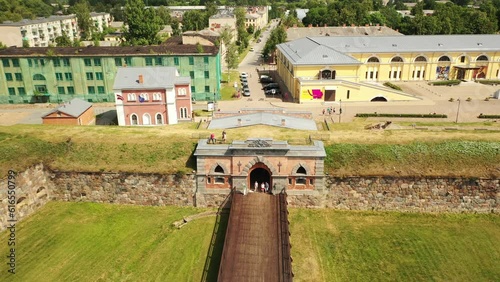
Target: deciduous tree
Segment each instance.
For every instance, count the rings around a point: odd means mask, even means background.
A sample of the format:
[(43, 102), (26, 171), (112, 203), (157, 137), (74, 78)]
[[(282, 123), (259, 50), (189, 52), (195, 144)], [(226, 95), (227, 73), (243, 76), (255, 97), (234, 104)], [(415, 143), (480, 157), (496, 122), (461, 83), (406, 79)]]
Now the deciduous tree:
[(125, 7), (125, 24), (129, 27), (124, 31), (125, 44), (136, 45), (152, 45), (160, 43), (157, 35), (161, 28), (161, 20), (158, 16), (153, 8), (145, 8), (145, 3), (141, 0), (127, 0), (127, 3)]

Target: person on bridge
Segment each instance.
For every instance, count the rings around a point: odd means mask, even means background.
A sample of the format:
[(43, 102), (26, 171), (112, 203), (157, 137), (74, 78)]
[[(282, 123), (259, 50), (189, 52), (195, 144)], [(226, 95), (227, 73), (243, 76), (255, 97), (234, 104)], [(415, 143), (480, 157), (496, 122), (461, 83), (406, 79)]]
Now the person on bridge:
[(268, 193), (269, 193), (269, 183), (267, 182), (265, 182), (265, 192)]
[(265, 192), (265, 184), (263, 181), (261, 184), (261, 191), (264, 192)]
[(254, 187), (254, 191), (257, 192), (258, 192), (258, 188), (259, 186), (258, 181), (255, 181)]

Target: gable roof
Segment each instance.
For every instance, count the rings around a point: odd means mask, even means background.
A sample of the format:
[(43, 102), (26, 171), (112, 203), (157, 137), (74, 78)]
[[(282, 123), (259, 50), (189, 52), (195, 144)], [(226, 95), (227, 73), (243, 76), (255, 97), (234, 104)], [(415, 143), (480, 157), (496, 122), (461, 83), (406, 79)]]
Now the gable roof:
[(417, 36), (376, 36), (372, 37), (362, 36), (338, 36), (306, 37), (277, 45), (277, 47), (287, 58), (292, 63), (298, 65), (327, 64), (361, 64), (359, 61), (350, 56), (350, 54), (361, 53), (393, 53), (416, 52), (475, 52), (500, 51), (500, 35), (441, 35)]
[(70, 101), (52, 110), (48, 113), (43, 116), (42, 118), (56, 112), (60, 112), (76, 118), (83, 114), (88, 109), (93, 106), (92, 105), (92, 104), (88, 102), (78, 98), (75, 98)]
[[(190, 84), (191, 80), (190, 77), (181, 77), (175, 67), (166, 67), (157, 66), (153, 67), (119, 67), (116, 76), (113, 88), (114, 90), (131, 89), (161, 89), (172, 88), (176, 85), (181, 84)], [(142, 75), (143, 83), (139, 83), (139, 76)]]

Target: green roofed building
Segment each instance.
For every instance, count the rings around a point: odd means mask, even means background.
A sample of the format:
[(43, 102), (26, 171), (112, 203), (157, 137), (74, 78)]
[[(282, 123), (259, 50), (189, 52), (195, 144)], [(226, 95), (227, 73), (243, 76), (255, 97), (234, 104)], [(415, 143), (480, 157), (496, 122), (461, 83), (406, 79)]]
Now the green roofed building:
[(74, 98), (80, 98), (90, 102), (114, 102), (113, 86), (118, 67), (126, 66), (142, 67), (153, 66), (169, 66), (176, 67), (181, 76), (187, 76), (191, 78), (191, 92), (194, 100), (214, 100), (214, 92), (220, 100), (221, 63), (219, 48), (216, 43), (216, 37), (190, 33), (177, 37), (172, 37), (161, 45), (153, 46), (99, 47), (95, 46), (83, 47), (47, 47), (25, 48), (12, 47), (0, 50), (0, 103), (61, 102), (69, 101)]

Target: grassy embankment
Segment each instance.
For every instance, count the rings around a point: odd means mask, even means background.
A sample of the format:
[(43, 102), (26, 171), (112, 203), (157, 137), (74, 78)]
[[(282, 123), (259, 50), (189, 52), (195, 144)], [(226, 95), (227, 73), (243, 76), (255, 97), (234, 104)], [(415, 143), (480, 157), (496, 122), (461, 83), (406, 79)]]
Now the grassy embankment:
[[(359, 129), (362, 125), (355, 123), (337, 125), (332, 132), (321, 132), (299, 131), (273, 127), (257, 126), (227, 130), (229, 141), (257, 136), (289, 141), (294, 144), (304, 144), (310, 134), (326, 137), (325, 145), (328, 156), (325, 161), (326, 171), (331, 175), (343, 176), (354, 175), (432, 176), (496, 177), (500, 177), (500, 132), (467, 130), (441, 131), (398, 130), (386, 131), (368, 131)], [(196, 124), (191, 123), (159, 128), (125, 128), (96, 126), (88, 127), (26, 125), (0, 127), (0, 172), (3, 176), (9, 168), (21, 171), (34, 164), (42, 162), (54, 169), (69, 171), (101, 171), (159, 173), (187, 173), (195, 169), (195, 159), (192, 155), (198, 139), (208, 137), (211, 131), (205, 129), (195, 130)]]
[[(290, 213), (293, 266), (296, 281), (495, 281), (500, 275), (500, 219), (497, 215), (443, 214), (404, 214), (400, 213), (291, 209)], [(16, 252), (17, 256), (17, 274), (13, 277), (3, 270), (0, 276), (1, 281), (200, 281), (210, 240), (215, 217), (201, 218), (191, 222), (181, 229), (172, 228), (172, 223), (200, 210), (193, 208), (169, 207), (147, 207), (103, 204), (51, 202), (34, 215), (18, 224)], [(7, 254), (7, 244), (0, 244), (0, 254)], [(7, 231), (0, 234), (0, 242), (6, 242)]]

